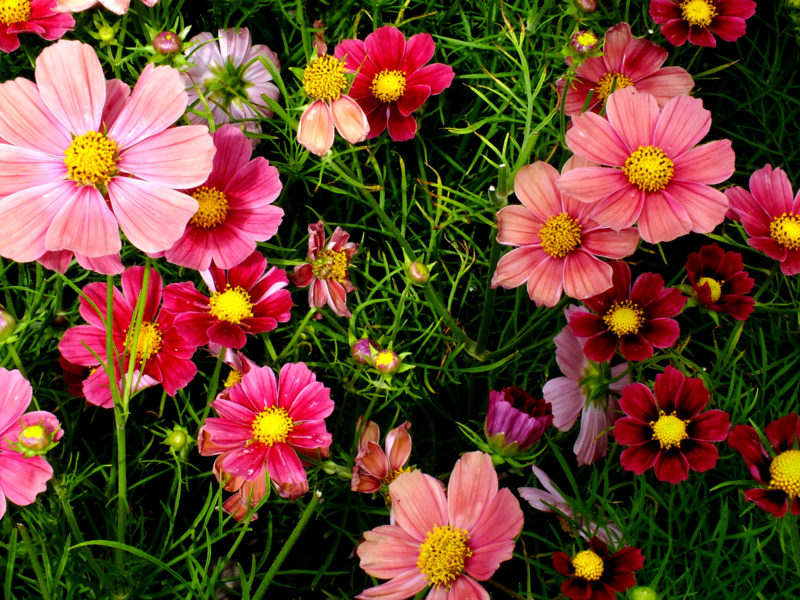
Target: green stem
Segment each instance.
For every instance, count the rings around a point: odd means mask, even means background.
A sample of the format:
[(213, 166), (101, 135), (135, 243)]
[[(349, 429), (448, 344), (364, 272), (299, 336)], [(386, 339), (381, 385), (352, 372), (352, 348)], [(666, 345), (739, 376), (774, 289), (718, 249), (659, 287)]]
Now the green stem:
[(295, 349), (296, 344), (307, 324), (317, 311), (316, 307), (311, 307), (300, 323), (295, 329), (293, 336), (285, 346), (281, 353), (277, 357), (274, 362), (277, 364)]
[(32, 541), (24, 525), (18, 522), (16, 525), (17, 530), (20, 534), (27, 553), (30, 559), (39, 587), (43, 600), (49, 600), (51, 597), (49, 588), (40, 563), (35, 551)]
[(208, 387), (207, 401), (200, 419), (200, 423), (205, 423), (211, 409), (211, 404), (215, 398), (217, 390), (219, 386), (219, 377), (221, 372), (221, 368), (226, 350), (226, 348), (222, 347), (219, 352), (212, 377)]
[(486, 347), (492, 321), (492, 315), (494, 311), (494, 302), (496, 294), (496, 288), (491, 286), (491, 282), (500, 254), (500, 244), (497, 243), (494, 230), (491, 231), (491, 247), (488, 274), (489, 280), (484, 297), (484, 301), (481, 321), (474, 352), (479, 356), (483, 353)]

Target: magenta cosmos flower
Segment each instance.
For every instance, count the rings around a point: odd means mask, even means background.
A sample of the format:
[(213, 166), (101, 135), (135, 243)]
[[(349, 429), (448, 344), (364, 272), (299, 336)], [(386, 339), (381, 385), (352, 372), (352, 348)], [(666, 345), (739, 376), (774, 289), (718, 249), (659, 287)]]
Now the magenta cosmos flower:
[(397, 28), (388, 25), (375, 30), (362, 41), (357, 39), (345, 40), (336, 47), (334, 55), (338, 59), (343, 59), (348, 70), (357, 73), (349, 94), (360, 104), (369, 121), (369, 138), (375, 137), (387, 129), (392, 140), (405, 141), (413, 138), (417, 131), (417, 122), (412, 115), (430, 96), (439, 94), (450, 85), (454, 77), (453, 68), (441, 63), (427, 64), (434, 54), (435, 45), (430, 34), (416, 34), (407, 40)]
[(800, 427), (800, 421), (797, 414), (792, 413), (771, 423), (764, 428), (764, 433), (772, 449), (765, 449), (758, 434), (751, 425), (737, 425), (731, 431), (728, 437), (728, 445), (741, 454), (752, 477), (763, 486), (745, 491), (745, 498), (777, 517), (782, 517), (789, 511), (794, 515), (800, 515)]
[[(76, 12), (81, 12), (99, 5), (116, 14), (121, 15), (126, 14), (130, 7), (130, 0), (58, 0), (58, 9), (63, 11)], [(141, 0), (146, 6), (151, 7), (157, 4), (158, 0)]]
[(32, 387), (19, 371), (9, 371), (0, 367), (0, 519), (5, 515), (8, 500), (17, 505), (28, 505), (34, 502), (37, 494), (46, 490), (46, 483), (53, 475), (52, 468), (42, 455), (64, 435), (58, 420), (52, 413), (44, 411), (36, 411), (25, 413), (32, 399)]
[(286, 288), (288, 281), (285, 271), (274, 267), (267, 270), (267, 259), (256, 250), (240, 264), (226, 271), (213, 264), (204, 277), (211, 293), (210, 298), (198, 292), (192, 282), (183, 282), (169, 285), (164, 291), (165, 310), (175, 314), (175, 325), (184, 337), (199, 346), (210, 343), (220, 345), (226, 348), (242, 348), (246, 342), (246, 335), (271, 331), (279, 324), (290, 320), (291, 296)]
[(119, 228), (133, 245), (147, 253), (166, 250), (178, 239), (198, 206), (196, 200), (175, 190), (200, 185), (209, 175), (215, 150), (206, 126), (168, 127), (184, 113), (187, 99), (177, 70), (146, 65), (132, 93), (122, 81), (106, 81), (94, 49), (79, 42), (62, 40), (44, 49), (36, 61), (36, 84), (21, 78), (0, 84), (0, 137), (8, 142), (0, 145), (0, 173), (14, 174), (0, 178), (0, 222), (7, 225), (0, 239), (0, 255), (19, 261), (36, 260), (48, 251), (69, 250), (91, 258), (117, 255), (121, 247)]
[(800, 274), (800, 190), (793, 198), (791, 184), (785, 172), (780, 168), (774, 168), (769, 164), (751, 174), (749, 182), (750, 192), (738, 186), (726, 190), (726, 195), (729, 200), (732, 214), (735, 219), (739, 220), (749, 237), (748, 244), (752, 247), (779, 261), (782, 273), (788, 276)]
[(607, 103), (607, 120), (589, 111), (572, 119), (573, 126), (566, 134), (567, 143), (575, 154), (609, 167), (574, 168), (559, 179), (559, 189), (581, 201), (596, 203), (593, 220), (618, 230), (637, 222), (642, 239), (651, 243), (669, 241), (691, 232), (708, 233), (724, 220), (728, 205), (725, 195), (709, 185), (725, 181), (734, 171), (734, 155), (730, 140), (718, 140), (694, 147), (708, 132), (711, 122), (710, 112), (702, 107), (702, 101), (688, 96), (676, 96), (660, 110), (654, 97), (630, 87), (613, 93)]
[[(628, 23), (620, 23), (607, 30), (603, 50), (603, 56), (586, 58), (575, 70), (575, 77), (570, 81), (563, 109), (570, 116), (580, 114), (590, 93), (592, 97), (586, 109), (599, 113), (612, 91), (632, 86), (638, 90), (652, 94), (662, 109), (672, 97), (689, 94), (695, 84), (691, 75), (681, 67), (661, 67), (669, 55), (667, 50), (648, 40), (633, 37)], [(563, 96), (566, 78), (557, 79), (557, 88), (560, 100)]]
[(620, 444), (628, 446), (620, 456), (622, 466), (640, 476), (653, 466), (655, 475), (659, 480), (675, 484), (687, 479), (690, 469), (701, 473), (714, 468), (719, 454), (713, 443), (726, 440), (730, 425), (728, 414), (718, 409), (702, 412), (709, 400), (709, 393), (701, 379), (686, 377), (677, 369), (667, 365), (664, 372), (655, 377), (654, 394), (642, 383), (631, 384), (623, 390), (620, 406), (625, 415), (617, 421), (614, 430), (615, 437)]
[(702, 306), (714, 311), (727, 313), (737, 320), (746, 320), (752, 311), (755, 303), (754, 299), (748, 295), (754, 286), (754, 281), (743, 269), (742, 255), (737, 252), (726, 252), (715, 243), (700, 248), (698, 252), (690, 253), (687, 257), (686, 267), (688, 279), (697, 300)]
[(60, 38), (67, 32), (74, 28), (75, 22), (72, 16), (63, 14), (55, 10), (57, 0), (5, 0), (0, 6), (0, 50), (9, 53), (19, 48), (20, 44), (18, 35), (25, 33), (35, 33), (47, 40), (55, 40)]
[[(198, 345), (180, 334), (173, 324), (173, 317), (164, 310), (159, 311), (162, 298), (162, 279), (156, 270), (150, 271), (143, 315), (138, 339), (134, 340), (134, 310), (143, 286), (144, 267), (130, 267), (121, 275), (122, 291), (113, 287), (113, 307), (112, 337), (115, 356), (120, 357), (112, 365), (118, 388), (122, 389), (122, 373), (127, 373), (131, 353), (135, 354), (135, 370), (131, 387), (136, 391), (159, 382), (171, 397), (192, 380), (198, 369), (191, 359)], [(64, 358), (73, 364), (96, 368), (83, 383), (83, 392), (88, 402), (108, 409), (114, 405), (107, 374), (100, 361), (106, 362), (106, 328), (107, 284), (96, 282), (84, 286), (79, 306), (80, 314), (89, 325), (80, 325), (67, 330), (58, 347)], [(99, 309), (100, 314), (91, 306), (90, 301)]]
[(314, 457), (327, 457), (332, 435), (326, 431), (324, 419), (333, 412), (334, 404), (330, 397), (330, 390), (317, 380), (315, 374), (303, 363), (284, 364), (277, 378), (269, 367), (254, 368), (245, 373), (240, 383), (216, 398), (212, 405), (220, 417), (207, 418), (198, 435), (198, 448), (202, 456), (222, 455), (215, 464), (219, 471), (253, 482), (269, 477), (279, 494), (285, 498), (296, 498), (308, 491), (307, 476), (297, 452)]
[(284, 210), (271, 204), (279, 197), (282, 187), (277, 169), (262, 157), (251, 158), (252, 146), (240, 129), (230, 125), (224, 125), (212, 134), (216, 149), (211, 174), (201, 186), (186, 192), (198, 202), (199, 208), (189, 221), (183, 234), (165, 254), (166, 259), (175, 264), (197, 270), (208, 270), (212, 261), (221, 269), (230, 269), (245, 260), (256, 248), (256, 243), (268, 240), (276, 233), (284, 215)]
[(384, 444), (385, 450), (379, 446), (380, 432), (378, 425), (370, 420), (367, 420), (359, 437), (357, 454), (354, 461), (351, 480), (351, 491), (366, 493), (374, 493), (383, 490), (389, 492), (384, 488), (403, 472), (407, 472), (411, 469), (405, 467), (410, 455), (412, 444), (411, 438), (408, 431), (412, 423), (407, 421), (392, 429), (386, 436)]
[[(492, 281), (492, 287), (514, 288), (526, 283), (529, 296), (537, 305), (556, 306), (563, 292), (570, 297), (581, 299), (596, 295), (611, 287), (611, 267), (596, 257), (622, 258), (634, 252), (640, 238), (635, 228), (627, 227), (619, 231), (599, 226), (593, 219), (594, 206), (580, 202), (560, 191), (557, 184), (559, 177), (558, 171), (546, 163), (538, 161), (520, 169), (515, 177), (514, 192), (523, 204), (503, 207), (498, 213), (498, 243), (517, 247), (499, 260)], [(575, 164), (571, 159), (564, 167), (564, 173), (569, 172)]]
[(562, 593), (571, 600), (615, 600), (617, 592), (622, 592), (636, 584), (633, 573), (643, 567), (644, 557), (640, 549), (627, 547), (610, 554), (605, 543), (596, 537), (588, 541), (590, 549), (579, 552), (571, 558), (563, 552), (556, 552), (553, 557), (554, 567), (561, 574), (569, 577), (561, 586)]
[(662, 25), (661, 32), (668, 41), (677, 46), (683, 45), (688, 40), (690, 44), (708, 47), (716, 47), (715, 35), (726, 41), (735, 41), (746, 33), (746, 20), (755, 13), (757, 3), (752, 0), (651, 0), (649, 14), (656, 23)]
[(384, 584), (364, 590), (357, 598), (361, 600), (374, 598), (400, 600), (413, 597), (427, 586), (433, 586), (426, 598), (441, 600), (457, 600), (465, 598), (488, 600), (490, 595), (476, 581), (486, 580), (496, 571), (500, 563), (511, 558), (516, 537), (522, 529), (523, 515), (518, 501), (507, 488), (498, 491), (498, 479), (489, 454), (471, 451), (458, 460), (450, 477), (446, 495), (440, 481), (419, 471), (401, 474), (389, 487), (394, 524), (381, 526), (364, 533), (365, 540), (357, 548), (361, 568), (374, 577), (391, 580)]
[(654, 273), (645, 273), (639, 276), (632, 286), (630, 269), (627, 264), (618, 261), (613, 264), (613, 287), (608, 291), (583, 301), (592, 312), (576, 311), (569, 315), (569, 325), (577, 337), (585, 338), (584, 353), (591, 361), (604, 362), (612, 358), (617, 347), (628, 362), (648, 359), (653, 353), (653, 347), (664, 348), (671, 346), (679, 336), (680, 331), (677, 321), (671, 318), (679, 314), (688, 300), (677, 288), (665, 288), (662, 276)]
[(527, 451), (538, 441), (553, 422), (551, 404), (540, 398), (535, 398), (519, 388), (513, 386), (497, 391), (490, 391), (487, 414), (484, 424), (484, 434), (492, 450), (501, 456), (514, 456)]

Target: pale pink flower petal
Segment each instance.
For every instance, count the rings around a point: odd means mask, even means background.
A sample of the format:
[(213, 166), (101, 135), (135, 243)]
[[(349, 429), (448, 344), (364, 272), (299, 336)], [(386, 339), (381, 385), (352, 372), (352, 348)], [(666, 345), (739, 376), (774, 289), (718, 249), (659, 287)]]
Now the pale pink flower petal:
[(577, 299), (582, 299), (596, 295), (609, 289), (612, 285), (612, 270), (610, 266), (594, 257), (587, 251), (582, 248), (564, 258), (563, 275), (564, 292), (567, 296)]
[(419, 555), (420, 542), (413, 538), (400, 527), (395, 525), (384, 525), (364, 533), (365, 541), (359, 544), (357, 551), (360, 561), (361, 568), (372, 576), (384, 579), (398, 577), (409, 570), (409, 565), (415, 565)]
[(551, 403), (553, 415), (553, 424), (559, 431), (567, 431), (572, 428), (583, 408), (585, 400), (578, 385), (575, 380), (567, 377), (557, 377), (546, 382), (542, 388), (544, 400)]
[(574, 169), (562, 175), (558, 183), (560, 190), (584, 202), (596, 202), (630, 186), (628, 180), (620, 170), (603, 167), (585, 167)]
[(545, 260), (541, 262), (529, 273), (529, 277), (527, 283), (527, 290), (530, 298), (538, 305), (543, 305), (551, 308), (557, 304), (561, 297), (563, 289), (563, 260), (555, 259), (553, 260)]
[(25, 262), (36, 260), (46, 252), (45, 237), (47, 231), (60, 208), (60, 200), (75, 189), (74, 182), (62, 181), (63, 182), (50, 183), (26, 189), (0, 199), (0, 223), (25, 223), (24, 227), (7, 228), (0, 238), (0, 255), (4, 256), (16, 261)]
[(357, 102), (347, 95), (342, 95), (338, 99), (331, 102), (330, 107), (333, 120), (337, 130), (343, 138), (352, 144), (358, 143), (365, 140), (369, 131), (369, 123), (363, 110)]
[(334, 121), (329, 105), (321, 100), (317, 100), (305, 109), (298, 123), (297, 136), (297, 141), (310, 152), (318, 156), (324, 155), (333, 145), (335, 133)]
[(450, 525), (467, 530), (472, 530), (481, 515), (495, 496), (498, 485), (498, 480), (490, 455), (483, 453), (472, 452), (464, 455), (457, 463), (449, 479), (447, 494), (449, 521)]
[(692, 228), (692, 221), (686, 210), (670, 195), (664, 192), (658, 192), (650, 194), (645, 194), (645, 199), (638, 220), (639, 231), (643, 239), (648, 240), (670, 241), (690, 232)]
[(62, 197), (63, 206), (55, 216), (45, 236), (45, 247), (50, 251), (59, 251), (65, 249), (71, 249), (84, 255), (99, 257), (113, 255), (120, 251), (121, 243), (117, 222), (100, 193), (92, 186), (76, 186)]
[(32, 396), (32, 387), (18, 370), (10, 371), (0, 367), (0, 433), (4, 432), (19, 420), (31, 402)]
[(557, 170), (545, 162), (538, 161), (521, 168), (515, 176), (514, 187), (514, 192), (522, 204), (544, 223), (549, 216), (560, 213), (562, 209), (559, 190), (557, 183), (559, 179), (559, 174)]
[(531, 246), (522, 246), (513, 250), (502, 257), (498, 262), (491, 284), (494, 287), (500, 286), (509, 289), (520, 286), (527, 281), (531, 272), (548, 256), (542, 249)]
[(54, 157), (62, 157), (64, 149), (70, 145), (71, 139), (69, 132), (52, 114), (43, 101), (36, 85), (31, 81), (21, 78), (0, 83), (0, 140), (4, 140), (16, 146), (40, 151)]
[(67, 171), (64, 161), (40, 151), (18, 146), (13, 146), (0, 143), (0, 197), (7, 196), (22, 190), (40, 185), (44, 181), (55, 181), (64, 177)]
[(671, 187), (669, 194), (686, 212), (691, 222), (691, 230), (697, 233), (709, 233), (724, 220), (729, 206), (728, 201), (724, 193), (708, 186), (693, 182), (681, 182), (675, 181)]
[(498, 226), (497, 242), (502, 244), (522, 246), (523, 245), (532, 245), (538, 243), (538, 233), (544, 223), (533, 216), (527, 207), (518, 205), (504, 206), (497, 214)]
[(624, 164), (633, 149), (627, 147), (608, 121), (602, 117), (593, 113), (585, 113), (579, 117), (572, 120), (572, 127), (566, 134), (567, 144), (572, 151), (581, 156), (600, 164), (619, 166)]
[[(401, 474), (390, 486), (390, 493), (395, 523), (420, 542), (424, 541), (427, 534), (435, 526), (440, 526), (448, 524), (448, 506), (443, 487), (439, 481), (418, 471)], [(422, 504), (414, 500), (420, 497), (426, 497), (430, 500)]]
[(703, 104), (701, 99), (688, 96), (679, 96), (670, 101), (662, 111), (653, 135), (653, 144), (662, 149), (669, 157), (678, 157), (696, 144), (707, 135), (711, 125), (711, 112), (703, 108)]
[(355, 597), (359, 600), (406, 600), (414, 596), (426, 586), (427, 582), (424, 576), (419, 571), (412, 567), (406, 572), (391, 579), (385, 583), (365, 590), (360, 594)]
[(466, 572), (477, 580), (487, 580), (498, 568), (500, 563), (512, 558), (515, 538), (521, 530), (523, 525), (523, 514), (518, 502), (509, 489), (501, 489), (490, 501), (471, 530), (470, 543), (474, 554), (465, 561)]
[(46, 483), (53, 475), (52, 467), (41, 455), (28, 458), (18, 452), (0, 452), (0, 494), (15, 504), (24, 506), (33, 503), (37, 495), (46, 490)]
[[(634, 88), (629, 88), (630, 93), (619, 94), (615, 92), (609, 98), (607, 105), (607, 117), (609, 122), (630, 150), (634, 151), (640, 146), (646, 146), (652, 143), (653, 131), (659, 118), (660, 110), (653, 95), (637, 93)], [(609, 163), (600, 160), (604, 165)]]
[[(582, 247), (588, 252), (595, 255), (615, 259), (619, 259), (632, 255), (635, 251), (640, 239), (638, 231), (633, 228), (627, 228), (617, 231), (609, 229), (597, 229), (586, 232), (583, 238)], [(589, 216), (591, 219), (591, 212)]]
[(457, 577), (448, 592), (443, 588), (433, 588), (431, 593), (427, 596), (428, 600), (434, 600), (433, 592), (436, 591), (444, 594), (442, 600), (490, 600), (490, 596), (485, 588), (469, 577)]
[(612, 424), (607, 417), (607, 411), (589, 405), (583, 412), (579, 435), (573, 447), (579, 466), (590, 464), (607, 453), (608, 441), (608, 434), (611, 429)]

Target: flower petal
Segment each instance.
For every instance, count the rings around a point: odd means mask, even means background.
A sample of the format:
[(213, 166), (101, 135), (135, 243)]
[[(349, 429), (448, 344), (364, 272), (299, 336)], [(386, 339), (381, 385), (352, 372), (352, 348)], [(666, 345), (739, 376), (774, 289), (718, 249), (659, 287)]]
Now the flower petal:
[(448, 504), (449, 524), (454, 527), (471, 531), (483, 512), (494, 499), (497, 494), (498, 486), (497, 476), (490, 455), (480, 452), (470, 452), (462, 456), (457, 462), (449, 480), (447, 500)]
[(448, 524), (448, 514), (447, 501), (442, 484), (434, 478), (419, 471), (413, 471), (399, 475), (389, 486), (392, 508), (396, 524), (403, 528), (408, 534), (420, 543), (426, 539), (427, 534), (436, 526), (442, 526)]

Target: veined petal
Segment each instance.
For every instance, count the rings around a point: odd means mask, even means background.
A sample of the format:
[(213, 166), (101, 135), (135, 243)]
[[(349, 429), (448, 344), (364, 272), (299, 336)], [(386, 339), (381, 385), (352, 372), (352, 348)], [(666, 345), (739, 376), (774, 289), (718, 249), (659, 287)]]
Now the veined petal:
[(652, 143), (653, 134), (659, 115), (659, 109), (654, 97), (649, 94), (641, 93), (632, 86), (613, 92), (607, 102), (607, 117), (611, 125), (629, 149), (635, 150), (640, 146), (646, 146)]
[(10, 227), (6, 227), (0, 239), (0, 255), (21, 262), (34, 261), (46, 252), (45, 241), (46, 233), (61, 207), (61, 201), (75, 190), (75, 184), (71, 181), (61, 181), (26, 189), (0, 199), (0, 223), (17, 225)]
[(483, 512), (495, 498), (498, 488), (498, 481), (496, 471), (489, 455), (481, 452), (471, 452), (462, 456), (457, 462), (449, 480), (447, 497), (449, 518), (449, 524), (454, 527), (471, 531)]
[(408, 534), (420, 543), (426, 539), (427, 534), (435, 526), (442, 526), (448, 524), (448, 506), (443, 487), (441, 482), (419, 471), (413, 471), (399, 475), (389, 486), (389, 490), (396, 524), (403, 528)]
[(669, 157), (676, 158), (698, 143), (708, 133), (711, 123), (711, 113), (703, 107), (702, 99), (687, 96), (676, 96), (663, 109), (657, 123), (653, 137), (653, 145), (665, 152)]
[(69, 132), (65, 126), (59, 123), (45, 104), (37, 87), (33, 82), (22, 78), (18, 78), (0, 84), (0, 138), (16, 146), (43, 152), (63, 162), (63, 152), (71, 143)]
[(117, 221), (100, 193), (93, 186), (76, 186), (61, 198), (62, 206), (47, 231), (45, 238), (45, 246), (48, 251), (70, 250), (88, 257), (103, 257), (117, 254), (121, 248), (121, 243)]
[(324, 155), (333, 145), (335, 130), (335, 125), (331, 111), (327, 103), (321, 100), (315, 100), (302, 114), (298, 124), (297, 141), (310, 152), (318, 156)]
[(628, 148), (618, 134), (607, 120), (592, 112), (587, 112), (572, 119), (573, 126), (566, 134), (566, 140), (569, 147), (575, 154), (589, 159), (600, 164), (621, 167), (634, 149)]

